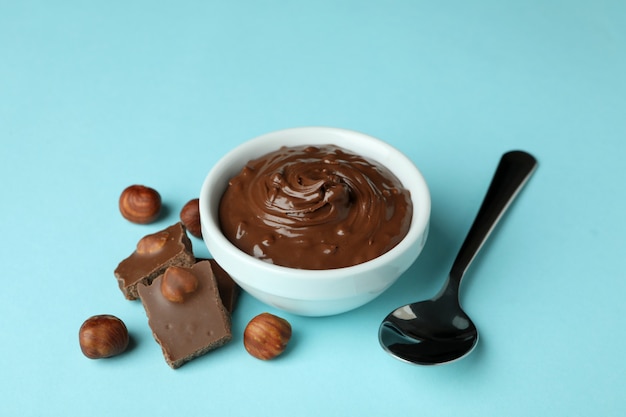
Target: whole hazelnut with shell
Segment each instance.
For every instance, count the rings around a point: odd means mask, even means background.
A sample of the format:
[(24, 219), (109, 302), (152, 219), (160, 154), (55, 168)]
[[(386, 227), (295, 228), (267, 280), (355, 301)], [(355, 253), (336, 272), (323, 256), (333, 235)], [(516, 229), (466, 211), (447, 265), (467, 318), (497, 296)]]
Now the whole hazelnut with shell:
[(128, 346), (129, 340), (129, 335), (126, 327), (122, 320), (112, 315), (104, 314), (106, 315), (96, 315), (89, 318), (81, 325), (79, 332), (79, 342), (81, 350), (86, 357), (93, 359), (108, 358), (123, 353)]
[(198, 238), (202, 238), (201, 224), (200, 219), (199, 204), (199, 200), (200, 199), (196, 198), (189, 201), (185, 204), (181, 210), (180, 215), (181, 222), (183, 223), (189, 233)]
[(132, 185), (123, 190), (120, 196), (119, 203), (119, 209), (123, 217), (134, 223), (143, 224), (151, 223), (157, 219), (160, 213), (162, 204), (160, 194), (152, 188), (141, 185)]
[(161, 287), (160, 287), (162, 295), (168, 300), (175, 303), (183, 303), (198, 287), (198, 279), (190, 269), (176, 266), (170, 266), (163, 275), (161, 279)]
[(283, 353), (292, 335), (292, 329), (290, 323), (284, 319), (267, 312), (256, 316), (249, 322), (244, 331), (244, 346), (248, 353), (257, 359), (266, 360), (272, 359)]

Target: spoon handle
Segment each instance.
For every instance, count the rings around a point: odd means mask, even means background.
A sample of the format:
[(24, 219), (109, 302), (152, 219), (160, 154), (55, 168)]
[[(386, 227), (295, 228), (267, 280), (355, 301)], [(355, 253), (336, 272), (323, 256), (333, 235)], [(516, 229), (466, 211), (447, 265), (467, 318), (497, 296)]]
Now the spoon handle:
[(504, 154), (501, 159), (481, 206), (464, 242), (463, 243), (451, 269), (449, 279), (458, 285), (467, 269), (502, 216), (536, 168), (537, 162), (533, 156), (523, 151), (511, 151)]

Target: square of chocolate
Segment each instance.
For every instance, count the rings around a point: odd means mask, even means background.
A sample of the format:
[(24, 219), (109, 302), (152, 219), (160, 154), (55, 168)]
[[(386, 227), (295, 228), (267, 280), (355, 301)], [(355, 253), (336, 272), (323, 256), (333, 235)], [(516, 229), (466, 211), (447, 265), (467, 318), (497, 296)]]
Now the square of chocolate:
[(168, 267), (173, 265), (190, 267), (196, 262), (192, 250), (192, 244), (186, 233), (184, 226), (179, 222), (163, 230), (143, 237), (138, 243), (135, 251), (127, 258), (120, 262), (114, 273), (120, 288), (126, 298), (130, 300), (138, 299), (137, 284), (142, 283), (149, 285), (153, 279), (162, 274)]
[(205, 261), (209, 261), (211, 265), (217, 284), (220, 295), (224, 306), (231, 315), (235, 308), (241, 290), (239, 286), (223, 268), (213, 259), (197, 258), (196, 262)]
[(137, 290), (144, 307), (154, 337), (161, 347), (165, 359), (169, 366), (175, 369), (191, 360), (223, 345), (232, 339), (230, 316), (222, 303), (211, 265), (209, 261), (201, 261), (190, 267), (170, 267), (161, 275), (153, 280), (151, 285), (138, 285)]

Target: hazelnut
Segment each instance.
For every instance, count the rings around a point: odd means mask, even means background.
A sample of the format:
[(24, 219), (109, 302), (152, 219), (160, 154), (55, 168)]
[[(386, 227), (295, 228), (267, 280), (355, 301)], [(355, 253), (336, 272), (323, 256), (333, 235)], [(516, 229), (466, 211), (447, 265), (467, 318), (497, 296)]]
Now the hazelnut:
[(93, 359), (106, 358), (117, 355), (125, 351), (129, 342), (129, 335), (125, 324), (118, 318), (112, 315), (97, 315), (91, 317), (84, 322), (80, 328), (79, 333), (79, 342), (81, 350), (86, 357)]
[(255, 317), (249, 322), (244, 331), (244, 346), (248, 353), (254, 357), (262, 360), (266, 360), (274, 358), (282, 353), (285, 349), (291, 337), (292, 331), (290, 323), (286, 320), (282, 318), (266, 312)]
[(199, 199), (197, 198), (191, 200), (184, 205), (180, 213), (180, 217), (181, 221), (189, 232), (189, 233), (198, 238), (202, 238), (202, 233), (201, 228), (199, 206)]
[(158, 218), (161, 208), (161, 196), (156, 190), (142, 185), (133, 185), (126, 188), (122, 193), (119, 200), (119, 209), (123, 217), (134, 223), (145, 224), (153, 222)]
[(168, 300), (175, 303), (183, 303), (187, 297), (197, 289), (198, 285), (198, 279), (190, 269), (176, 266), (170, 266), (165, 272), (162, 278), (160, 287), (162, 295)]
[(156, 253), (163, 249), (168, 240), (170, 236), (168, 232), (164, 231), (161, 231), (156, 233), (144, 236), (137, 244), (136, 252), (141, 255), (148, 255)]

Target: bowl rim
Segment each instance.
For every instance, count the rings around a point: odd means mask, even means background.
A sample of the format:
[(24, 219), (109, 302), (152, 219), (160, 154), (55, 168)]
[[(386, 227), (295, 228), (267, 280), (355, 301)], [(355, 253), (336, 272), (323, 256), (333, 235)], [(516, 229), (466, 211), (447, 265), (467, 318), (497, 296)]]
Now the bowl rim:
[[(429, 188), (422, 173), (408, 157), (390, 144), (375, 137), (357, 131), (341, 128), (321, 126), (305, 126), (278, 130), (266, 133), (241, 143), (221, 157), (206, 176), (200, 191), (200, 214), (204, 240), (211, 253), (212, 241), (229, 251), (238, 261), (278, 276), (289, 276), (293, 279), (314, 279), (318, 281), (329, 281), (377, 269), (399, 257), (417, 241), (422, 237), (429, 225), (431, 208), (431, 200)], [(268, 149), (264, 153), (268, 153), (282, 146), (292, 146), (284, 143), (285, 136), (298, 137), (314, 133), (322, 137), (350, 137), (350, 140), (364, 140), (382, 150), (387, 154), (410, 169), (415, 182), (419, 185), (420, 195), (416, 202), (414, 190), (410, 188), (413, 207), (413, 213), (408, 233), (397, 245), (385, 253), (368, 261), (355, 265), (338, 268), (321, 270), (292, 268), (267, 262), (254, 257), (239, 249), (225, 237), (221, 231), (216, 214), (216, 209), (226, 186), (225, 182), (218, 193), (214, 191), (221, 177), (227, 172), (239, 173), (245, 163), (254, 157), (245, 157), (242, 165), (238, 166), (235, 162), (242, 159), (241, 155), (247, 154), (261, 143)], [(365, 156), (378, 164), (385, 166), (404, 183), (394, 168), (379, 161), (375, 157)], [(335, 144), (353, 153), (362, 154), (347, 146), (337, 143)], [(310, 144), (329, 144), (333, 143), (331, 138)], [(304, 143), (293, 143), (294, 146), (308, 143)], [(234, 175), (228, 175), (226, 182)], [(212, 196), (219, 193), (217, 199)], [(213, 210), (211, 204), (215, 204)]]

